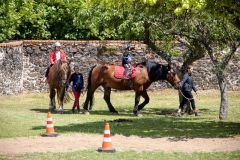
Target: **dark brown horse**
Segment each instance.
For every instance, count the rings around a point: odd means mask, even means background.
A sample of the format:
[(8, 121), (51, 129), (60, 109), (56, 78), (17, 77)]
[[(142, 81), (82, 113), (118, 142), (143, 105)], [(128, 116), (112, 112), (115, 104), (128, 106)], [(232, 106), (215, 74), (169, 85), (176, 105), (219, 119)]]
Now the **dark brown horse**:
[(71, 70), (68, 62), (63, 62), (60, 60), (50, 68), (47, 81), (48, 81), (49, 88), (50, 94), (50, 99), (49, 110), (54, 111), (52, 110), (56, 109), (55, 96), (57, 91), (57, 97), (59, 106), (58, 111), (59, 113), (63, 113), (63, 104), (65, 93), (66, 84), (71, 74)]
[[(89, 109), (91, 109), (93, 104), (93, 98), (95, 90), (101, 85), (104, 89), (104, 99), (108, 105), (109, 111), (115, 114), (119, 114), (115, 109), (111, 103), (110, 99), (111, 89), (112, 88), (119, 90), (129, 90), (133, 89), (135, 92), (135, 103), (133, 111), (134, 115), (140, 116), (140, 110), (144, 108), (145, 105), (149, 103), (149, 97), (147, 93), (147, 88), (154, 82), (158, 80), (166, 80), (173, 86), (177, 89), (179, 88), (179, 84), (180, 80), (177, 74), (171, 69), (170, 65), (166, 65), (160, 64), (153, 62), (148, 61), (136, 65), (136, 77), (131, 80), (117, 79), (114, 76), (115, 65), (105, 64), (99, 64), (95, 66), (90, 70), (88, 78), (87, 95), (84, 105), (84, 111), (87, 115), (89, 113)], [(141, 95), (145, 99), (144, 102), (139, 105), (140, 97)]]

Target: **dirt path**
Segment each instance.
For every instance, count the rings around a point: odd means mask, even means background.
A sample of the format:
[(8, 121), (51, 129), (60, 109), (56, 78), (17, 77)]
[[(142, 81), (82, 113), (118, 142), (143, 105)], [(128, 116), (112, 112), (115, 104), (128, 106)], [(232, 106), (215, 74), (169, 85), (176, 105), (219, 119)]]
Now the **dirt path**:
[[(185, 139), (163, 138), (142, 138), (134, 136), (127, 137), (118, 135), (114, 135), (116, 136), (112, 136), (112, 143), (114, 148), (118, 151), (127, 151), (131, 150), (138, 151), (163, 151), (170, 152), (174, 151), (187, 152), (215, 152), (240, 151), (240, 136), (232, 138), (203, 138)], [(69, 152), (79, 150), (89, 149), (96, 150), (102, 145), (102, 141), (103, 137), (96, 135), (77, 134), (72, 136), (66, 135), (61, 135), (57, 137), (38, 137), (20, 138), (0, 139), (0, 154), (8, 154), (12, 155), (28, 153), (39, 152)]]

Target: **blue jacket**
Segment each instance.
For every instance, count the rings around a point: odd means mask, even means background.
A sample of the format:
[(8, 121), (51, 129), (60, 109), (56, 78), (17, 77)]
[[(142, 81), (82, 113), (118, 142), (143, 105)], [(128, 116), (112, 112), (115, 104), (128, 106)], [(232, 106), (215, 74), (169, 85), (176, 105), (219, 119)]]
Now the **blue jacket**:
[(185, 73), (181, 82), (180, 87), (181, 85), (181, 90), (184, 91), (190, 91), (191, 93), (192, 89), (196, 92), (197, 91), (195, 85), (193, 81), (193, 79), (191, 75), (188, 74), (190, 73)]
[(128, 52), (124, 52), (122, 59), (122, 65), (131, 63), (131, 57)]
[(70, 78), (67, 84), (67, 89), (72, 81), (73, 82), (73, 86), (72, 87), (73, 91), (76, 91), (80, 92), (84, 87), (84, 82), (83, 77), (81, 73), (73, 73)]

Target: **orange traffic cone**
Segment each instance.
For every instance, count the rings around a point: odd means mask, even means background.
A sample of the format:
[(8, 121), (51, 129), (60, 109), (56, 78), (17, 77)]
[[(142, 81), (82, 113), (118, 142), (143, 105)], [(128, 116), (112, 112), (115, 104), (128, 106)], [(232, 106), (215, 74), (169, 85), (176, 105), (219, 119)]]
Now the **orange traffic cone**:
[(111, 136), (110, 131), (110, 127), (109, 123), (106, 123), (105, 126), (104, 135), (103, 140), (102, 147), (98, 148), (98, 151), (101, 152), (114, 152), (116, 151), (113, 147), (112, 149)]
[(46, 133), (42, 134), (42, 136), (47, 137), (56, 137), (58, 134), (54, 132), (54, 127), (52, 118), (51, 113), (52, 112), (48, 112), (47, 116), (47, 120)]

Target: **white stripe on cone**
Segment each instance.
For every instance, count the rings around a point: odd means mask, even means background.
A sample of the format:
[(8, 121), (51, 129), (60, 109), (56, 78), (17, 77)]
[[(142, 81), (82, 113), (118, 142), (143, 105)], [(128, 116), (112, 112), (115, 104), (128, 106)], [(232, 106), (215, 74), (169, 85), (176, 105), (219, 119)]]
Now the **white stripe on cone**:
[(103, 142), (111, 142), (111, 138), (103, 138)]
[(47, 124), (47, 128), (53, 128), (54, 125), (52, 124)]
[(104, 134), (110, 134), (110, 130), (104, 130)]
[(51, 118), (47, 118), (47, 121), (53, 121), (53, 119)]

